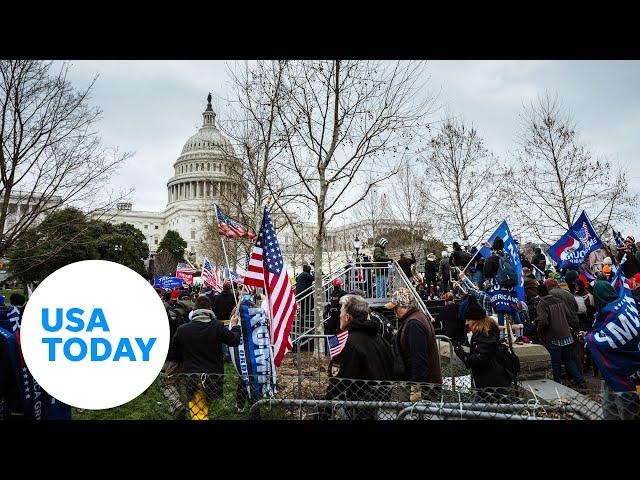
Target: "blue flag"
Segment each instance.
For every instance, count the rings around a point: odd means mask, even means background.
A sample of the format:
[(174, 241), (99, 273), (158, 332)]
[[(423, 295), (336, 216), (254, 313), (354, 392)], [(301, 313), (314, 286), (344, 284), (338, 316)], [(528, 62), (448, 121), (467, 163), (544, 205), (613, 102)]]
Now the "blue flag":
[(559, 264), (560, 268), (573, 267), (581, 265), (585, 260), (586, 256), (593, 251), (603, 248), (605, 247), (595, 231), (587, 214), (584, 210), (574, 224), (557, 242), (548, 249), (549, 255)]
[[(491, 246), (497, 237), (499, 237), (504, 241), (504, 251), (508, 256), (517, 274), (518, 280), (514, 289), (520, 302), (525, 300), (524, 281), (522, 274), (522, 267), (520, 257), (517, 246), (511, 234), (506, 220), (504, 220), (489, 238), (488, 242)], [(489, 258), (492, 250), (484, 245), (480, 250), (479, 254), (485, 258)]]
[(183, 284), (183, 279), (175, 277), (167, 276), (154, 276), (154, 280), (153, 284), (154, 288), (173, 289), (177, 288), (181, 288)]
[(613, 238), (615, 242), (617, 247), (621, 247), (624, 246), (624, 242), (623, 240), (620, 232), (616, 232), (611, 226), (613, 234)]
[[(54, 398), (41, 388), (33, 377), (26, 364), (22, 355), (20, 344), (20, 329), (13, 333), (0, 327), (0, 341), (4, 343), (4, 347), (8, 351), (11, 362), (11, 367), (19, 393), (19, 399), (23, 414), (28, 418), (35, 420), (71, 420), (71, 410), (70, 406), (63, 403)], [(9, 379), (5, 379), (8, 383)]]
[(272, 353), (268, 318), (266, 312), (263, 308), (253, 306), (251, 296), (245, 293), (239, 311), (239, 316), (241, 331), (241, 339), (239, 347), (230, 347), (230, 354), (232, 363), (242, 380), (252, 401), (256, 401), (264, 396), (273, 393), (276, 381), (276, 373)]
[(585, 341), (595, 363), (612, 390), (620, 392), (640, 389), (640, 322), (638, 309), (621, 268), (618, 268), (612, 283), (619, 296), (618, 300), (609, 303), (597, 314), (592, 331), (585, 336)]

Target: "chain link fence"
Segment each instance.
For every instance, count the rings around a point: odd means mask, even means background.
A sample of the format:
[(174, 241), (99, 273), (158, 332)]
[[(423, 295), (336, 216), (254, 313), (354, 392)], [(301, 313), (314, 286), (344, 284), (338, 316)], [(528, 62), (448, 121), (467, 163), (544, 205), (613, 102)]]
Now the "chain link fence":
[(473, 388), (458, 381), (455, 388), (450, 378), (442, 385), (411, 382), (341, 379), (329, 376), (328, 372), (311, 375), (280, 375), (273, 395), (261, 398), (245, 386), (237, 375), (193, 374), (161, 375), (159, 384), (166, 400), (157, 405), (157, 419), (217, 420), (226, 419), (331, 420), (426, 420), (430, 419), (583, 420), (640, 420), (640, 392), (614, 393), (603, 388), (602, 394), (593, 398), (580, 395), (545, 401), (520, 382), (517, 387), (482, 389)]

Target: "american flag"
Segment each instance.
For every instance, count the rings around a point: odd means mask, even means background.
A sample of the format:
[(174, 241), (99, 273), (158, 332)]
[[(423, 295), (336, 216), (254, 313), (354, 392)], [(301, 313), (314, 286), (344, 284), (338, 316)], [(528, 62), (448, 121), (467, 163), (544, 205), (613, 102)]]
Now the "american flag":
[(218, 230), (219, 234), (227, 238), (240, 238), (245, 237), (255, 241), (256, 238), (256, 234), (250, 231), (249, 228), (234, 220), (227, 216), (221, 211), (220, 207), (216, 204), (215, 206), (217, 219)]
[(349, 330), (343, 330), (336, 335), (329, 338), (328, 342), (330, 350), (330, 355), (331, 359), (332, 359), (341, 353), (344, 348), (346, 344), (349, 333)]
[(616, 232), (611, 226), (613, 234), (613, 238), (615, 242), (617, 247), (623, 247), (624, 245), (624, 241), (620, 232)]
[(180, 272), (188, 274), (194, 274), (196, 273), (196, 269), (190, 265), (186, 263), (178, 263), (176, 268), (176, 272)]
[(205, 280), (205, 284), (211, 286), (215, 290), (222, 291), (222, 279), (217, 269), (218, 268), (213, 267), (209, 260), (205, 258), (202, 269), (202, 276)]
[[(256, 287), (252, 285), (245, 285), (244, 280), (245, 276), (243, 274), (239, 274), (237, 280), (239, 285), (244, 285), (247, 292), (251, 293), (255, 293)], [(247, 271), (250, 259), (250, 258), (248, 254), (246, 255), (245, 272)]]
[(290, 281), (269, 213), (265, 207), (261, 228), (256, 242), (252, 250), (249, 263), (244, 281), (245, 285), (265, 288), (268, 300), (271, 322), (270, 326), (271, 340), (274, 351), (274, 364), (279, 366), (286, 352), (292, 349), (292, 345), (289, 335), (297, 308), (295, 293)]

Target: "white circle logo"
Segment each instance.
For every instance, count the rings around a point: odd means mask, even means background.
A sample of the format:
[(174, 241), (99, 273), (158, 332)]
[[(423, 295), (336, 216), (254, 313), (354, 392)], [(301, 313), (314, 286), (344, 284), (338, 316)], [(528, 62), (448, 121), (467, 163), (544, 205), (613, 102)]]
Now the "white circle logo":
[(89, 409), (104, 409), (116, 407), (132, 400), (145, 391), (157, 377), (167, 356), (170, 338), (168, 319), (163, 304), (153, 287), (134, 271), (119, 264), (100, 260), (90, 260), (70, 264), (49, 275), (37, 288), (28, 300), (21, 323), (21, 344), (25, 362), (34, 378), (43, 389), (58, 400), (75, 407)]

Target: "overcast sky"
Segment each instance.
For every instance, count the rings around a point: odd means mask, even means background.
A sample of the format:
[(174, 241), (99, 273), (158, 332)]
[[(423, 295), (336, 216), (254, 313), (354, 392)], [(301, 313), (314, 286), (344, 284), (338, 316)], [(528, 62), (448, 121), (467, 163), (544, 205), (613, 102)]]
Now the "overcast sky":
[[(524, 105), (546, 90), (556, 94), (574, 114), (582, 137), (596, 153), (620, 163), (628, 170), (630, 183), (636, 191), (640, 191), (640, 162), (637, 158), (640, 147), (640, 61), (434, 61), (428, 63), (429, 86), (439, 94), (440, 114), (449, 112), (463, 117), (474, 124), (486, 142), (486, 146), (501, 158), (508, 159), (518, 127), (518, 115)], [(115, 187), (135, 188), (134, 209), (161, 211), (167, 205), (166, 182), (173, 175), (172, 164), (180, 154), (184, 141), (201, 126), (201, 113), (206, 105), (206, 95), (210, 90), (215, 98), (227, 95), (228, 81), (225, 61), (76, 61), (72, 63), (71, 79), (78, 87), (85, 86), (95, 74), (99, 75), (91, 100), (104, 110), (100, 128), (105, 144), (136, 153), (114, 182)]]

